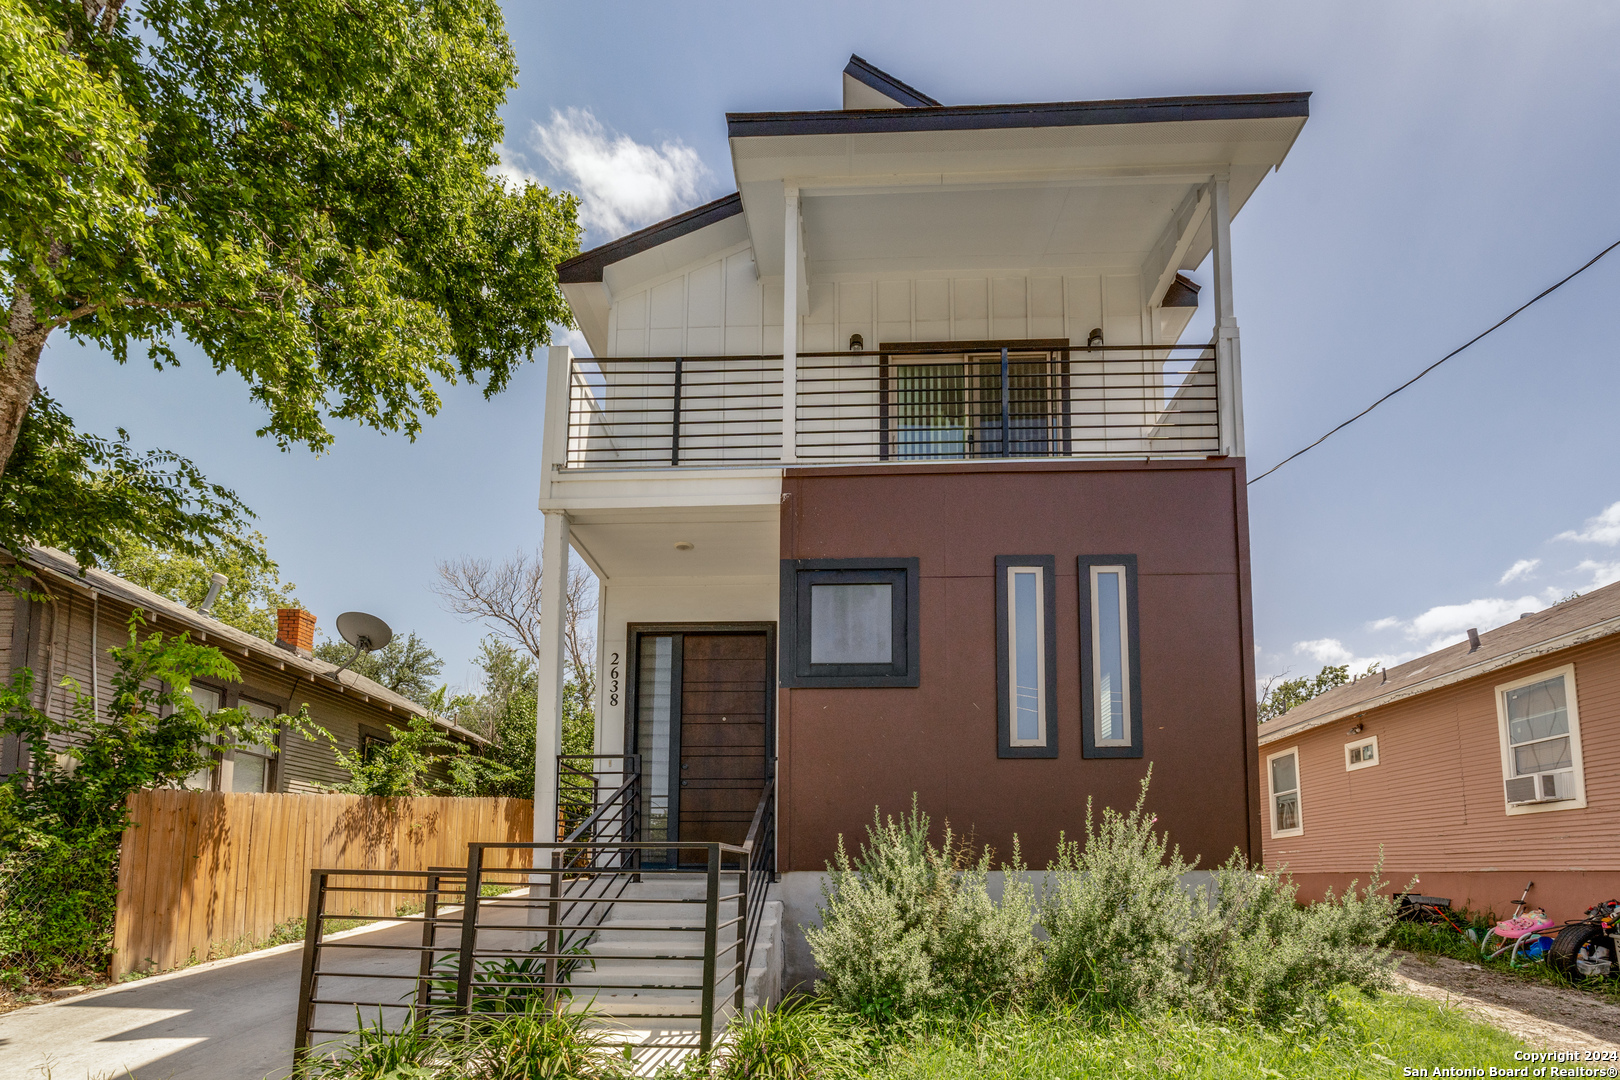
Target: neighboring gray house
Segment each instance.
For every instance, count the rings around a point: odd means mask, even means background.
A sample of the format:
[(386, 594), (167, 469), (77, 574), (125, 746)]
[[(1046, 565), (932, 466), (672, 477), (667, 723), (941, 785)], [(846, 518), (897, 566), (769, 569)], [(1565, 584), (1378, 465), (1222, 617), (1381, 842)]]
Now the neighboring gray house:
[[(279, 642), (270, 643), (101, 570), (82, 570), (71, 556), (51, 548), (32, 548), (25, 565), (33, 583), (30, 590), (54, 598), (45, 603), (18, 594), (0, 594), (0, 678), (26, 665), (35, 671), (35, 703), (50, 715), (63, 718), (72, 705), (73, 693), (60, 684), (68, 676), (103, 703), (111, 692), (115, 664), (107, 651), (128, 641), (130, 616), (136, 608), (144, 610), (147, 629), (174, 636), (187, 631), (193, 640), (219, 648), (240, 669), (240, 682), (199, 680), (192, 691), (204, 708), (242, 707), (267, 718), (308, 706), (310, 715), (346, 750), (388, 740), (414, 716), (427, 716), (453, 738), (475, 746), (487, 742), (478, 735), (430, 714), (420, 705), (350, 670), (335, 674), (337, 666), (311, 656), (315, 616), (294, 608), (278, 612)], [(313, 792), (348, 779), (325, 741), (312, 742), (282, 727), (276, 747), (222, 754), (213, 768), (194, 777), (191, 787), (238, 792)], [(27, 752), (15, 736), (0, 737), (0, 777), (27, 767)]]

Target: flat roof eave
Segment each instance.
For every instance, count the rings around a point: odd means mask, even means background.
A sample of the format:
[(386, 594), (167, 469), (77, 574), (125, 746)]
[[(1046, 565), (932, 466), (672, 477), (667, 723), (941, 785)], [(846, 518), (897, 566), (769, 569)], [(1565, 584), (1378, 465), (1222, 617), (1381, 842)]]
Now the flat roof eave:
[(1235, 120), (1308, 118), (1310, 92), (1269, 94), (1194, 96), (1071, 102), (921, 107), (851, 111), (806, 111), (727, 114), (728, 138), (932, 131), (952, 131)]

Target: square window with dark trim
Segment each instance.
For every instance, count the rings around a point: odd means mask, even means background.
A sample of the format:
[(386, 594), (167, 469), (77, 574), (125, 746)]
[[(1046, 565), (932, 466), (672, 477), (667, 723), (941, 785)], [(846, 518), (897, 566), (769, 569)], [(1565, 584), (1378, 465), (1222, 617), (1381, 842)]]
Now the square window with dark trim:
[(781, 566), (781, 685), (788, 687), (915, 687), (919, 685), (918, 558), (892, 559), (845, 559), (783, 560)]
[(1056, 720), (1055, 560), (1053, 556), (996, 556), (998, 709), (998, 757), (1057, 757)]
[(1135, 555), (1079, 556), (1078, 571), (1080, 598), (1082, 697), (1082, 754), (1086, 758), (1143, 757), (1137, 597), (1137, 560)]

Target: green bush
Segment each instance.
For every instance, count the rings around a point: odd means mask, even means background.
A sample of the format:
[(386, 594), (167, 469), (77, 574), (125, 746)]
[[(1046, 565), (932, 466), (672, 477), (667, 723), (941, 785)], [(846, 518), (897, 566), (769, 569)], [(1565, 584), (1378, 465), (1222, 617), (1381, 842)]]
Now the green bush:
[(1088, 797), (1084, 843), (1060, 837), (1057, 859), (1051, 865), (1040, 911), (1041, 923), (1048, 935), (1043, 975), (1046, 990), (1060, 1000), (1071, 1000), (1096, 1008), (1141, 1013), (1177, 1008), (1187, 1001), (1187, 981), (1182, 960), (1182, 944), (1194, 917), (1193, 899), (1181, 877), (1192, 868), (1162, 834), (1155, 833), (1156, 816), (1144, 812), (1151, 768), (1134, 807), (1124, 814), (1105, 807), (1097, 823)]
[(193, 677), (239, 678), (236, 667), (216, 649), (154, 632), (142, 638), (143, 621), (138, 610), (131, 618), (128, 644), (108, 650), (116, 664), (110, 697), (98, 714), (93, 697), (65, 678), (74, 702), (63, 720), (48, 715), (33, 705), (34, 675), (23, 667), (0, 690), (0, 734), (18, 735), (29, 749), (30, 769), (0, 780), (0, 889), (7, 891), (0, 922), (0, 970), (32, 978), (54, 978), (73, 971), (88, 975), (105, 970), (110, 956), (119, 845), (128, 822), (127, 797), (144, 788), (181, 786), (189, 774), (212, 764), (214, 754), (243, 744), (272, 742), (277, 724), (288, 721), (301, 731), (311, 728), (306, 714), (259, 722), (238, 708), (205, 715), (186, 691)]
[(0, 969), (36, 980), (51, 982), (101, 971), (111, 950), (116, 894), (118, 838), (114, 835), (71, 844), (46, 837), (36, 849), (0, 855)]
[(621, 1048), (611, 1042), (608, 1033), (594, 1026), (590, 1012), (556, 1010), (538, 999), (530, 999), (527, 1008), (513, 1013), (477, 1015), (429, 1024), (419, 1023), (388, 1032), (379, 1025), (366, 1027), (357, 1011), (355, 1039), (316, 1046), (294, 1073), (295, 1080), (620, 1080), (630, 1075), (630, 1065)]
[(1392, 986), (1390, 950), (1379, 946), (1394, 922), (1393, 900), (1377, 894), (1380, 864), (1365, 889), (1358, 892), (1354, 881), (1342, 897), (1329, 893), (1322, 902), (1303, 906), (1296, 902), (1297, 886), (1281, 871), (1251, 869), (1237, 853), (1217, 871), (1213, 887), (1203, 891), (1207, 907), (1185, 938), (1191, 995), (1203, 1012), (1215, 1018), (1247, 1018), (1270, 1023), (1289, 1019), (1317, 1022), (1334, 1009), (1332, 990), (1347, 984), (1368, 992)]
[(940, 847), (930, 841), (930, 818), (918, 810), (915, 797), (909, 817), (883, 819), (877, 811), (858, 858), (850, 860), (842, 836), (823, 891), (822, 926), (805, 931), (813, 956), (827, 976), (818, 987), (837, 1006), (877, 1020), (906, 1016), (919, 1010), (1013, 999), (1026, 986), (1037, 968), (1037, 948), (1031, 932), (1033, 893), (1018, 864), (1004, 867), (1006, 884), (1001, 902), (992, 901), (987, 888), (992, 856), (987, 847), (978, 855), (946, 825)]
[(1334, 992), (1346, 984), (1369, 992), (1390, 985), (1391, 957), (1382, 942), (1393, 924), (1393, 902), (1379, 895), (1378, 869), (1367, 887), (1305, 907), (1296, 903), (1296, 885), (1283, 873), (1252, 869), (1236, 853), (1201, 890), (1182, 880), (1192, 868), (1146, 810), (1151, 768), (1134, 806), (1123, 813), (1107, 807), (1096, 817), (1088, 800), (1083, 839), (1061, 838), (1038, 905), (1016, 848), (999, 904), (988, 893), (990, 853), (976, 854), (946, 827), (939, 847), (930, 840), (930, 820), (916, 805), (899, 821), (876, 812), (857, 860), (849, 858), (842, 837), (824, 889), (823, 926), (805, 931), (814, 957), (826, 976), (819, 988), (832, 1006), (868, 1019), (887, 1020), (932, 1012), (971, 1012), (989, 1007), (1053, 1004), (1097, 1014), (1151, 1015), (1175, 1011), (1217, 1020), (1315, 1024), (1336, 1012)]
[(866, 1062), (866, 1042), (864, 1029), (851, 1026), (847, 1020), (808, 998), (794, 996), (775, 1008), (759, 1008), (747, 1017), (735, 1019), (727, 1028), (728, 1041), (718, 1065), (714, 1080), (840, 1080), (863, 1075)]

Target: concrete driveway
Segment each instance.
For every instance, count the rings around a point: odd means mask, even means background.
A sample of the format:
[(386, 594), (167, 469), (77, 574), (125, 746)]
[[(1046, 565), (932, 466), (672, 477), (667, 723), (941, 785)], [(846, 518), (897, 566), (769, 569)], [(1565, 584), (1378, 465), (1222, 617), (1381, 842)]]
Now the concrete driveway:
[[(293, 944), (198, 966), (0, 1015), (0, 1080), (172, 1080), (278, 1080), (289, 1075), (303, 945)], [(329, 937), (379, 944), (420, 944), (420, 924), (384, 922)], [(400, 994), (399, 984), (378, 982), (375, 986), (356, 985), (354, 998), (391, 1000)], [(416, 963), (413, 953), (373, 953), (366, 959), (388, 957), (392, 965)]]

